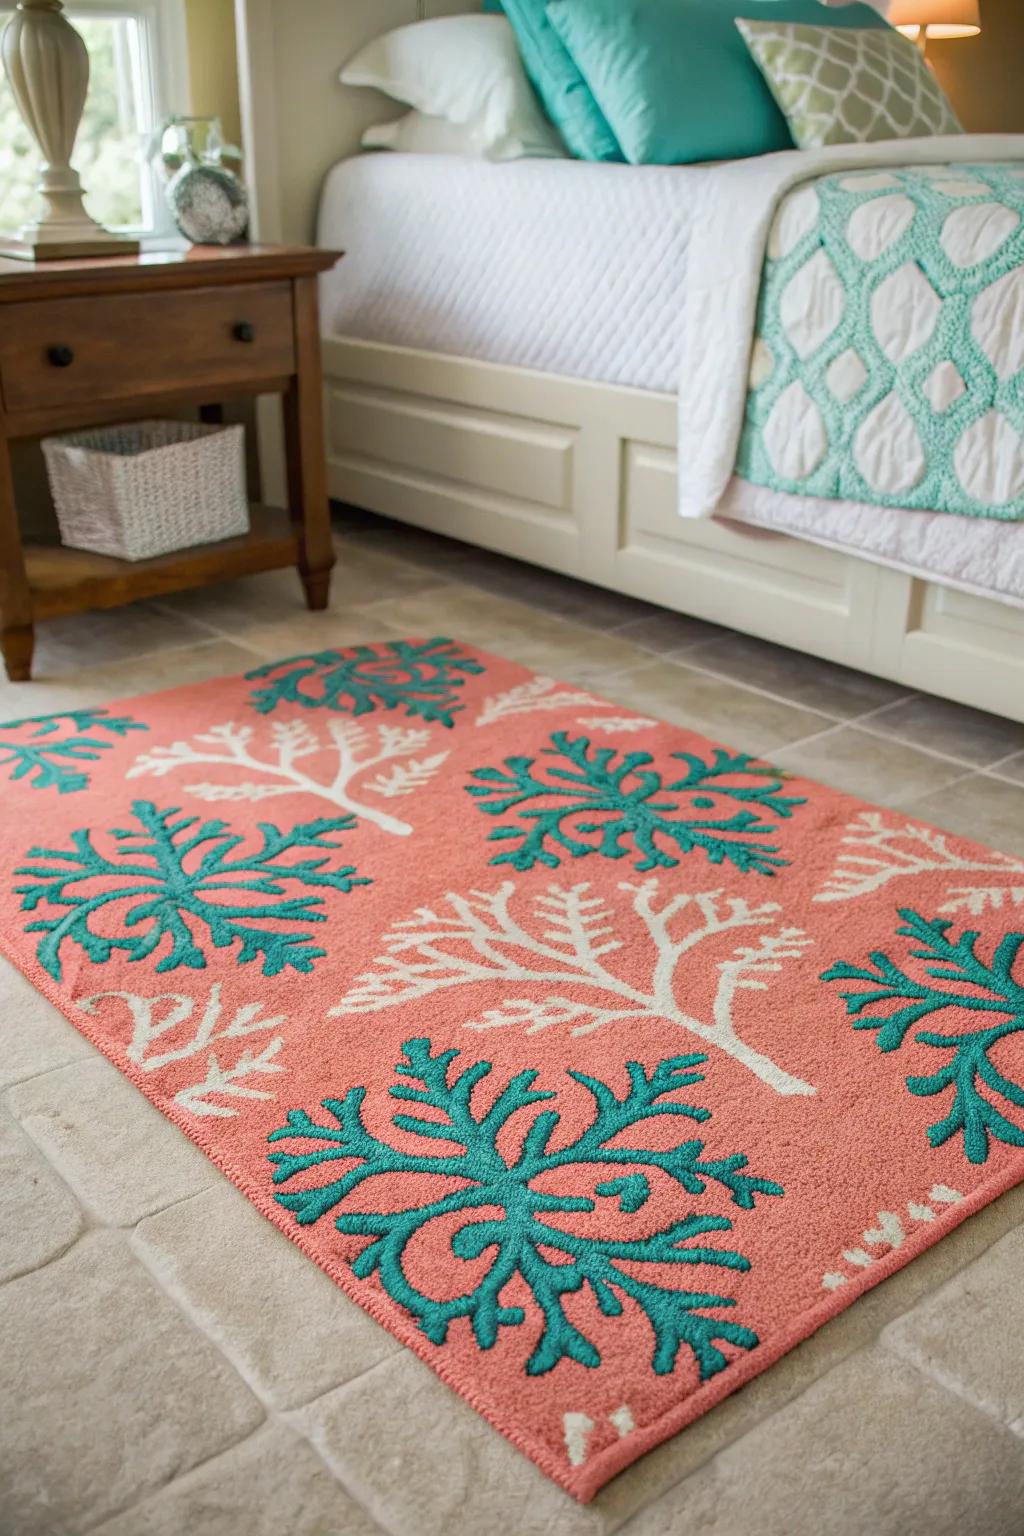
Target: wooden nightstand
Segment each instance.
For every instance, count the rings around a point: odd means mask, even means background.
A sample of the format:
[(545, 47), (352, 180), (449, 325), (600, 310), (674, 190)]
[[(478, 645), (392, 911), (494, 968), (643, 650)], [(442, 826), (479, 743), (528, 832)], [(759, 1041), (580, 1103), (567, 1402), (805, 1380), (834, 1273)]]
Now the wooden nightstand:
[[(311, 610), (326, 607), (333, 557), (325, 474), (317, 276), (334, 265), (340, 254), (301, 247), (194, 248), (190, 253), (58, 262), (32, 266), (0, 259), (0, 649), (11, 681), (27, 680), (31, 673), (35, 620), (121, 604), (236, 576), (297, 565)], [(196, 404), (205, 420), (216, 420), (224, 398), (282, 394), (290, 511), (253, 506), (249, 535), (129, 563), (59, 545), (23, 544), (15, 502), (10, 460), (10, 441), (153, 415)]]

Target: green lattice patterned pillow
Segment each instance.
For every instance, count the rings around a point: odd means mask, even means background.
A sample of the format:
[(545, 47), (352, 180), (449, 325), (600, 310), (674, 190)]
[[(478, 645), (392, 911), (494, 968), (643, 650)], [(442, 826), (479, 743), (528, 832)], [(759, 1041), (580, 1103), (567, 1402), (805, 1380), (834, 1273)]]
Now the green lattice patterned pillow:
[(948, 100), (914, 43), (893, 29), (856, 29), (737, 19), (736, 24), (788, 122), (795, 143), (801, 150), (848, 142), (866, 142), (959, 133), (963, 131)]

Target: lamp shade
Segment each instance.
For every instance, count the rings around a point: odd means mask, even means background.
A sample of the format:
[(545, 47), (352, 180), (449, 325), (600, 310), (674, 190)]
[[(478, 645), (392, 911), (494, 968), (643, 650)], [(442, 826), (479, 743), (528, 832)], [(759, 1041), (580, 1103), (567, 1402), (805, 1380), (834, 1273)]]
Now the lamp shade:
[(975, 35), (980, 31), (980, 19), (979, 0), (892, 0), (887, 13), (888, 21), (897, 28), (913, 31), (926, 27), (928, 36), (934, 38), (951, 38)]

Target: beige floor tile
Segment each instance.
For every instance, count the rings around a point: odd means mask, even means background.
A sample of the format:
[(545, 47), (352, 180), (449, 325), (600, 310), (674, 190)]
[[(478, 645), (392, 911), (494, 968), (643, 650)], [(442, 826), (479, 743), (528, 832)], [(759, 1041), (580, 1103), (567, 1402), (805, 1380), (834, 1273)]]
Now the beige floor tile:
[(10, 963), (0, 957), (0, 1088), (63, 1066), (73, 1061), (95, 1059), (96, 1052), (83, 1037)]
[(262, 1216), (240, 1192), (223, 1180), (214, 1187), (141, 1222), (132, 1238), (133, 1249), (176, 1301), (218, 1345), (264, 1401), (279, 1409), (296, 1407), (357, 1376), (402, 1349), (395, 1339), (342, 1293), (332, 1280)]
[(944, 1286), (887, 1329), (882, 1339), (885, 1346), (948, 1389), (1024, 1437), (1024, 1367), (1020, 1346), (1024, 1338), (1024, 1227), (1020, 1227), (1003, 1239)]
[(292, 1418), (349, 1491), (392, 1536), (548, 1536), (601, 1536), (613, 1529), (595, 1507), (584, 1508), (542, 1474), (410, 1352), (406, 1352), (297, 1413)]
[(537, 672), (589, 688), (601, 696), (608, 696), (607, 684), (622, 671), (629, 671), (648, 658), (639, 646), (621, 638), (617, 632), (604, 633), (590, 632), (579, 625), (563, 624), (545, 631), (539, 627), (505, 647), (504, 654)]
[(259, 1431), (242, 1444), (179, 1478), (167, 1488), (98, 1528), (95, 1536), (380, 1536), (379, 1527), (348, 1497), (315, 1453), (286, 1426), (279, 1424)]
[(905, 696), (909, 692), (905, 687), (750, 636), (722, 631), (720, 637), (691, 651), (687, 658), (689, 663), (840, 719), (852, 719)]
[(480, 550), (473, 545), (406, 524), (375, 518), (368, 522), (364, 518), (353, 524), (342, 517), (336, 519), (336, 542), (342, 541), (398, 559), (439, 571), (453, 574), (458, 568), (479, 558)]
[(451, 582), (444, 586), (429, 588), (418, 594), (410, 594), (371, 605), (366, 616), (378, 618), (405, 634), (428, 635), (437, 633), (494, 650), (503, 643), (514, 644), (536, 627), (562, 629), (558, 620), (547, 620), (528, 605)]
[(229, 637), (262, 623), (292, 619), (307, 610), (298, 572), (290, 569), (263, 573), (175, 594), (156, 600), (156, 606), (166, 615), (181, 616), (204, 630)]
[(979, 710), (971, 709), (947, 700), (919, 694), (881, 710), (870, 722), (870, 729), (916, 746), (952, 757), (977, 768), (985, 768), (1017, 751), (1024, 751), (1024, 726)]
[(737, 1442), (624, 1527), (630, 1536), (811, 1536), (1010, 1536), (1019, 1536), (1024, 1497), (1024, 1443), (980, 1413), (880, 1349), (867, 1349), (851, 1357), (766, 1423)]
[(169, 614), (153, 603), (137, 603), (114, 609), (96, 611), (54, 619), (37, 625), (34, 671), (38, 677), (51, 677), (88, 666), (98, 666), (182, 646), (208, 638), (205, 628), (192, 623), (186, 616)]
[(0, 1110), (0, 1230), (4, 1234), (0, 1249), (0, 1284), (47, 1263), (70, 1246), (83, 1230), (83, 1215), (67, 1188), (50, 1169), (31, 1142), (9, 1117)]
[(4, 1379), (16, 1384), (17, 1403), (5, 1411), (0, 1436), (0, 1480), (3, 1536), (75, 1536), (160, 1488), (172, 1478), (245, 1438), (263, 1419), (263, 1408), (215, 1348), (192, 1328), (131, 1255), (120, 1236), (106, 1233), (84, 1236), (64, 1257), (0, 1288), (0, 1350)]
[(596, 679), (604, 680), (612, 673), (641, 664), (649, 659), (640, 648), (612, 634), (598, 633), (517, 602), (467, 587), (453, 585), (410, 597), (404, 597), (371, 606), (365, 614), (381, 619), (403, 635), (445, 635), (490, 651), (552, 676), (596, 686)]
[(1006, 762), (1000, 764), (995, 770), (998, 776), (1007, 778), (1015, 782), (1024, 783), (1024, 752)]
[[(179, 614), (220, 634), (241, 635), (254, 628), (298, 622), (308, 613), (300, 578), (294, 569), (261, 574), (176, 595), (160, 601), (158, 606), (168, 613)], [(339, 547), (337, 563), (332, 574), (330, 607), (328, 613), (344, 617), (354, 609), (407, 592), (421, 592), (433, 579), (420, 568), (343, 542)]]
[(549, 614), (572, 620), (590, 628), (603, 630), (620, 626), (628, 622), (646, 618), (658, 611), (642, 600), (503, 556), (483, 554), (474, 556), (458, 565), (458, 580), (474, 587), (527, 604)]
[(303, 612), (290, 619), (264, 625), (260, 624), (238, 634), (238, 639), (248, 653), (246, 671), (261, 662), (323, 650), (403, 637), (401, 632), (369, 611), (359, 610), (346, 615), (328, 610), (320, 613)]
[[(947, 760), (851, 726), (844, 726), (775, 755), (778, 763), (796, 773), (881, 805), (907, 805), (919, 796), (944, 789), (964, 774), (963, 768)], [(949, 794), (955, 798), (961, 790), (958, 784)]]
[(0, 682), (0, 720), (14, 720), (69, 708), (100, 705), (141, 694), (160, 691), (244, 671), (252, 665), (252, 652), (226, 640), (211, 640), (207, 637), (199, 644), (167, 650), (98, 667), (87, 667), (52, 678), (39, 671), (30, 683)]
[(778, 755), (780, 747), (829, 728), (831, 722), (818, 713), (773, 698), (694, 669), (683, 663), (649, 662), (643, 666), (603, 681), (600, 692), (638, 711), (710, 736), (736, 748), (756, 753)]
[(713, 639), (723, 637), (731, 633), (716, 625), (688, 615), (655, 609), (649, 614), (620, 626), (615, 632), (622, 638), (630, 641), (653, 653), (667, 657), (677, 657), (685, 654)]
[(949, 788), (902, 802), (915, 817), (1007, 853), (1024, 856), (1024, 786), (981, 775), (976, 775)]
[(18, 1084), (8, 1090), (5, 1100), (12, 1114), (61, 1175), (87, 1209), (107, 1225), (132, 1225), (144, 1216), (212, 1185), (221, 1175), (194, 1145), (106, 1060), (97, 1057)]

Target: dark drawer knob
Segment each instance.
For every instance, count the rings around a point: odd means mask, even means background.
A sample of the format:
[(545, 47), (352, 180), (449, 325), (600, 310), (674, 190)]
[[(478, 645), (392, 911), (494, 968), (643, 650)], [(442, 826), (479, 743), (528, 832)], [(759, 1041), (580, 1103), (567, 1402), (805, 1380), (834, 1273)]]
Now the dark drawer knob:
[(240, 322), (234, 326), (233, 333), (236, 340), (245, 344), (251, 344), (255, 342), (256, 334), (254, 326), (248, 322)]
[(58, 368), (67, 368), (73, 364), (75, 357), (73, 349), (65, 345), (58, 345), (48, 349), (47, 356), (51, 365)]

